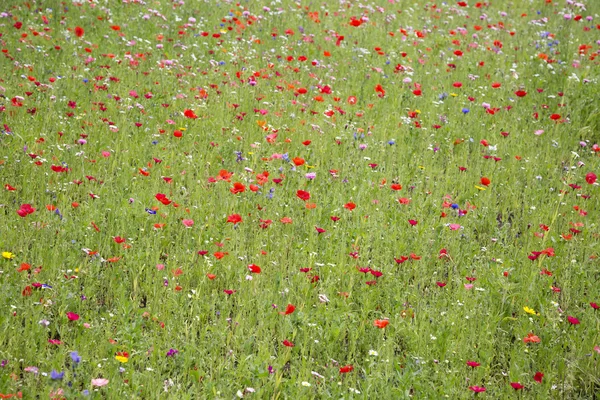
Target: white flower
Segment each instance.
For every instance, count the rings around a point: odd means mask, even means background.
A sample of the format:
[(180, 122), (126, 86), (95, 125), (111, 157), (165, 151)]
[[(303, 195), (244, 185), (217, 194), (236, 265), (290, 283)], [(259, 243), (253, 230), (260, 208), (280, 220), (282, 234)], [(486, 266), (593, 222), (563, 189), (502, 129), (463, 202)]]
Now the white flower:
[(304, 381), (300, 384), (302, 384), (302, 386), (309, 387), (312, 385), (308, 382)]
[(378, 352), (374, 350), (369, 350), (369, 353), (367, 353), (371, 356), (378, 356)]

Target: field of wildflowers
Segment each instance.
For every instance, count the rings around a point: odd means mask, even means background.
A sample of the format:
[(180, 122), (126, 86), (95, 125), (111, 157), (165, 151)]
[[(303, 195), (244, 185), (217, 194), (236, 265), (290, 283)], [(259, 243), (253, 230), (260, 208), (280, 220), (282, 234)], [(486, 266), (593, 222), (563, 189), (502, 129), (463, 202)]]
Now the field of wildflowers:
[(65, 1), (7, 0), (0, 5), (0, 398), (347, 399), (531, 398), (592, 399), (600, 393), (600, 226), (600, 163), (600, 1), (545, 0), (433, 1), (382, 0), (296, 1), (87, 0)]

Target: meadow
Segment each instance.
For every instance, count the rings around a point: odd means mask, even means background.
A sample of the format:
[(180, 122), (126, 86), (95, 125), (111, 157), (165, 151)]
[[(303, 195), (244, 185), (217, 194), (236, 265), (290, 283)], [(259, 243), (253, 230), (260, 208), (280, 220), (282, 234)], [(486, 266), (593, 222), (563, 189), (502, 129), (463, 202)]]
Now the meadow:
[(599, 174), (600, 168), (600, 2), (595, 0), (341, 1), (59, 1), (7, 0), (0, 9), (0, 398), (103, 399), (203, 398), (310, 399), (469, 399), (473, 398), (594, 399), (600, 394)]

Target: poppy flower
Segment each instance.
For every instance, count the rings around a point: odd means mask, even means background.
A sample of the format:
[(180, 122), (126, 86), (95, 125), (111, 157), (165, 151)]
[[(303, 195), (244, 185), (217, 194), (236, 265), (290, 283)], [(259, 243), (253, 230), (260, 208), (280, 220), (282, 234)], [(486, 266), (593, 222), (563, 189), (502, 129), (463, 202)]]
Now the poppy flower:
[(356, 205), (352, 202), (348, 202), (350, 203), (346, 203), (343, 207), (349, 210), (350, 211), (354, 210), (356, 207)]
[(554, 113), (555, 114), (550, 115), (550, 119), (554, 120), (555, 121), (560, 120), (561, 116), (562, 115), (558, 114)]
[(441, 288), (445, 287), (448, 284), (444, 282), (438, 282), (440, 281), (436, 282), (436, 285)]
[(185, 117), (191, 119), (197, 119), (198, 117), (194, 112), (194, 111), (189, 109), (185, 109), (184, 114)]
[(285, 346), (288, 347), (293, 347), (295, 346), (294, 343), (291, 342), (287, 340), (285, 340), (281, 343)]
[(296, 307), (294, 305), (290, 304), (288, 304), (285, 310), (285, 311), (278, 313), (282, 315), (287, 315), (291, 314), (295, 311)]
[(76, 36), (80, 38), (84, 35), (84, 29), (82, 27), (78, 26), (76, 26), (74, 30), (75, 37)]
[(528, 93), (522, 90), (519, 90), (515, 92), (515, 95), (518, 97), (525, 97), (527, 94)]
[(261, 273), (261, 269), (258, 265), (252, 264), (248, 265), (248, 267), (250, 272), (258, 274)]
[(533, 378), (535, 381), (541, 384), (543, 379), (544, 375), (543, 373), (538, 371), (539, 372), (536, 372)]
[(516, 390), (520, 390), (524, 388), (524, 387), (521, 383), (517, 382), (511, 382), (510, 384), (512, 388)]
[(243, 193), (246, 189), (245, 185), (239, 182), (235, 182), (232, 188), (230, 188), (230, 192), (234, 194)]
[(348, 373), (352, 371), (354, 369), (352, 365), (346, 365), (348, 366), (341, 367), (339, 370), (340, 373)]
[(227, 223), (230, 223), (237, 224), (242, 222), (242, 217), (238, 214), (232, 214), (227, 217)]
[(491, 180), (489, 178), (485, 177), (481, 177), (480, 182), (482, 185), (487, 186), (491, 184)]
[(296, 157), (292, 159), (292, 161), (296, 166), (300, 166), (305, 164), (305, 160), (303, 158), (299, 157)]
[(479, 367), (481, 364), (477, 362), (473, 361), (468, 361), (467, 360), (466, 365), (473, 368)]
[(373, 324), (376, 327), (380, 329), (382, 329), (386, 327), (389, 323), (389, 320), (375, 320)]
[(302, 190), (298, 190), (296, 194), (298, 198), (302, 199), (300, 200), (308, 201), (310, 198), (310, 193), (306, 191)]
[(580, 322), (577, 318), (572, 316), (568, 316), (567, 319), (569, 323), (573, 325), (577, 325), (581, 323)]
[(530, 332), (527, 336), (523, 338), (523, 342), (526, 343), (540, 343), (541, 341), (541, 339), (537, 336)]

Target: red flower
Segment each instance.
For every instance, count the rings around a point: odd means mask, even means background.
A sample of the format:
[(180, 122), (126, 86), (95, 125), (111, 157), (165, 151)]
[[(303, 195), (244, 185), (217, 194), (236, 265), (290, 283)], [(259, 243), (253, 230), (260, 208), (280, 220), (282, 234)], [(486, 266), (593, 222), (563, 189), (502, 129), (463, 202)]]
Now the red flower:
[(550, 116), (550, 120), (551, 119), (555, 121), (559, 120), (561, 117), (561, 115), (555, 113)]
[(243, 193), (246, 189), (246, 188), (243, 184), (239, 182), (235, 182), (232, 188), (230, 188), (230, 192), (234, 194)]
[(293, 347), (295, 346), (294, 343), (291, 342), (287, 340), (285, 340), (281, 343), (285, 346), (288, 347)]
[(291, 314), (295, 311), (296, 307), (294, 305), (290, 304), (288, 304), (285, 311), (284, 312), (280, 312), (281, 315), (287, 315)]
[(544, 375), (543, 373), (538, 371), (539, 372), (536, 372), (533, 379), (537, 382), (541, 384), (543, 379)]
[(569, 323), (573, 325), (576, 325), (580, 324), (580, 321), (576, 318), (572, 316), (568, 316), (567, 319)]
[(448, 284), (444, 282), (439, 282), (439, 281), (435, 283), (441, 288), (445, 287)]
[(592, 308), (596, 310), (600, 308), (599, 307), (598, 304), (594, 302), (591, 302), (589, 303)]
[(302, 199), (300, 200), (308, 201), (310, 198), (310, 193), (306, 191), (302, 190), (298, 190), (296, 194), (298, 198)]
[(528, 93), (522, 90), (519, 90), (515, 92), (515, 95), (518, 97), (525, 97), (527, 94)]
[(475, 368), (481, 365), (480, 363), (473, 361), (467, 361), (466, 364), (471, 367), (474, 368)]
[(293, 163), (297, 166), (300, 166), (305, 164), (305, 160), (303, 158), (299, 157), (296, 157), (292, 159)]
[(382, 329), (386, 327), (389, 323), (389, 320), (375, 320), (373, 324), (376, 327), (380, 329)]
[(248, 270), (249, 268), (250, 272), (258, 274), (261, 273), (261, 268), (258, 266), (254, 264), (250, 264), (252, 265), (248, 265)]
[(419, 221), (410, 219), (407, 221), (411, 224), (410, 225), (414, 226), (418, 224), (418, 222)]
[(75, 35), (80, 38), (84, 35), (84, 29), (82, 27), (78, 26), (77, 25), (74, 30)]
[(483, 177), (480, 179), (480, 183), (485, 186), (487, 186), (491, 184), (491, 180), (490, 179), (486, 177)]
[(520, 390), (524, 388), (524, 387), (521, 383), (517, 382), (511, 382), (510, 384), (512, 388), (516, 390)]
[(343, 207), (349, 210), (350, 211), (354, 210), (356, 207), (356, 205), (352, 202), (348, 202), (350, 203), (346, 203)]
[(197, 119), (198, 117), (194, 112), (193, 110), (187, 109), (184, 112), (184, 116), (191, 119)]
[(229, 215), (227, 219), (227, 223), (231, 223), (236, 224), (242, 222), (242, 219), (240, 215), (238, 214), (231, 214), (233, 215)]
[(597, 178), (597, 176), (592, 172), (588, 172), (590, 173), (586, 174), (585, 179), (588, 184), (593, 184), (596, 182)]
[(352, 365), (346, 365), (348, 366), (341, 367), (339, 370), (340, 373), (347, 373), (353, 371), (353, 369), (354, 369)]

